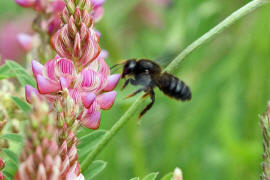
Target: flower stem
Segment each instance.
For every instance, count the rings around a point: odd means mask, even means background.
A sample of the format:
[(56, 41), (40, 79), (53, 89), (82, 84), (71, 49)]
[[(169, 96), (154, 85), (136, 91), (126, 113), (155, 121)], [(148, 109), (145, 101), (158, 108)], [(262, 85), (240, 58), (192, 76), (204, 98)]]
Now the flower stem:
[(217, 25), (202, 36), (187, 47), (164, 69), (164, 71), (171, 72), (173, 72), (182, 61), (196, 49), (207, 42), (209, 40), (214, 37), (219, 33), (220, 33), (228, 27), (238, 20), (251, 12), (256, 9), (270, 1), (267, 0), (254, 0), (234, 12), (229, 16)]
[[(267, 0), (254, 0), (252, 1), (233, 13), (220, 23), (205, 34), (195, 41), (181, 52), (164, 70), (165, 71), (169, 72), (173, 72), (182, 60), (183, 60), (196, 49), (207, 42), (207, 41), (215, 36), (224, 30), (238, 20), (251, 12), (256, 9), (270, 1)], [(118, 122), (115, 123), (111, 129), (106, 134), (96, 147), (85, 159), (81, 165), (82, 171), (84, 171), (92, 162), (95, 158), (112, 138), (128, 121), (133, 115), (136, 111), (138, 107), (142, 104), (143, 100), (140, 96), (132, 105), (123, 115)]]
[(82, 172), (86, 169), (100, 152), (112, 138), (128, 121), (135, 113), (136, 111), (140, 106), (143, 102), (143, 99), (141, 95), (140, 97), (136, 99), (136, 100), (131, 106), (123, 115), (113, 126), (110, 131), (108, 131), (104, 137), (99, 143), (95, 149), (88, 155), (82, 163), (81, 166)]

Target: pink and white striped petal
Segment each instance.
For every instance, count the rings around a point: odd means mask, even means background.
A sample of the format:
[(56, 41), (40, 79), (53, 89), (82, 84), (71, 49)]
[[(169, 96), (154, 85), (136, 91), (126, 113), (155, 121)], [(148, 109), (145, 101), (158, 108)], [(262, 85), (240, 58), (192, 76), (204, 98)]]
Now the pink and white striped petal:
[(57, 80), (57, 79), (55, 75), (55, 64), (56, 58), (53, 59), (48, 61), (47, 61), (45, 65), (44, 64), (45, 68), (45, 71), (48, 78), (52, 80)]
[(74, 79), (76, 79), (75, 73), (76, 75), (75, 68), (73, 62), (68, 59), (62, 58), (55, 60), (55, 77), (60, 80), (60, 84), (62, 88), (68, 88), (72, 83)]
[(35, 77), (38, 75), (42, 75), (44, 67), (43, 65), (38, 62), (34, 60), (32, 60), (32, 70)]
[(86, 94), (81, 97), (82, 98), (82, 102), (85, 108), (89, 109), (91, 105), (92, 105), (96, 98), (96, 95), (95, 94), (90, 92), (91, 93), (84, 93)]
[(107, 92), (102, 94), (97, 97), (97, 100), (99, 105), (101, 109), (106, 110), (110, 109), (113, 105), (115, 101), (116, 95), (117, 94), (116, 91), (110, 91), (112, 92)]
[(79, 88), (85, 91), (95, 91), (99, 85), (100, 80), (99, 78), (99, 74), (91, 69), (84, 69), (81, 73), (79, 79), (81, 79), (81, 81), (78, 88)]
[(98, 129), (100, 124), (100, 120), (101, 112), (99, 111), (94, 111), (96, 112), (88, 113), (82, 118), (84, 119), (81, 119), (81, 123), (86, 127), (90, 129)]
[(105, 91), (112, 91), (117, 85), (121, 77), (121, 75), (119, 74), (116, 74), (109, 76), (107, 82), (107, 83), (104, 89), (102, 90)]
[(26, 85), (25, 88), (25, 97), (27, 102), (31, 104), (32, 102), (32, 96), (35, 95), (41, 99), (41, 96), (37, 89), (36, 89), (33, 87), (29, 85)]
[(59, 82), (55, 81), (52, 80), (44, 77), (40, 75), (37, 75), (36, 79), (39, 93), (42, 94), (55, 93), (59, 91), (60, 89), (61, 91), (61, 87)]

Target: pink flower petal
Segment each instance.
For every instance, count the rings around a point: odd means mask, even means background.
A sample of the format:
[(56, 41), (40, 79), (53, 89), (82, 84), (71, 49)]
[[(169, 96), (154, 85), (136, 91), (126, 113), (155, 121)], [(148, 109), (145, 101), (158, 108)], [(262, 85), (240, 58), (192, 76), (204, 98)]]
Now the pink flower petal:
[(102, 18), (102, 17), (104, 13), (104, 8), (101, 6), (96, 8), (95, 7), (93, 17), (96, 23), (97, 22)]
[(72, 75), (75, 71), (75, 68), (73, 62), (71, 60), (63, 58), (59, 58), (61, 59), (58, 59), (54, 62), (57, 64), (55, 64), (57, 72), (56, 70), (56, 72), (58, 76), (61, 76), (63, 74), (68, 74)]
[(102, 6), (104, 4), (105, 0), (91, 0), (91, 3), (95, 6)]
[(51, 80), (56, 80), (55, 71), (55, 63), (56, 59), (54, 57), (54, 59), (47, 61), (45, 65), (44, 64), (48, 78), (53, 79)]
[(97, 99), (97, 100), (99, 104), (101, 109), (106, 110), (110, 109), (114, 103), (116, 96), (117, 92), (116, 94), (116, 91), (112, 91), (110, 92), (104, 93), (98, 96)]
[(62, 89), (61, 88), (60, 83), (57, 82), (50, 79), (44, 78), (43, 76), (39, 75), (37, 75), (36, 79), (39, 92), (42, 94), (55, 93)]
[(69, 89), (69, 94), (73, 99), (75, 102), (76, 103), (80, 102), (81, 100), (81, 93), (82, 92), (78, 91), (78, 89)]
[(115, 74), (110, 76), (109, 77), (107, 81), (107, 84), (103, 90), (104, 91), (112, 91), (117, 85), (121, 77), (121, 75), (119, 74)]
[(32, 103), (32, 98), (33, 94), (37, 95), (40, 99), (41, 97), (41, 96), (38, 91), (38, 90), (33, 87), (29, 85), (26, 85), (25, 88), (25, 94), (26, 100), (28, 103)]
[(89, 90), (93, 90), (98, 87), (99, 77), (98, 73), (90, 69), (84, 69), (81, 73), (81, 78), (82, 80), (80, 85), (82, 89), (83, 88)]
[(23, 7), (30, 7), (35, 5), (36, 0), (15, 0), (16, 3)]
[(55, 13), (62, 12), (62, 10), (63, 10), (65, 6), (65, 2), (62, 0), (56, 0), (54, 1), (50, 4), (53, 9), (54, 14)]
[(62, 90), (69, 87), (70, 83), (63, 77), (60, 77), (59, 81), (60, 79), (60, 85)]
[(42, 74), (44, 67), (43, 65), (38, 62), (34, 60), (32, 60), (32, 70), (35, 77), (38, 75), (42, 75)]
[(82, 102), (85, 107), (85, 108), (89, 109), (91, 105), (92, 105), (96, 98), (96, 95), (93, 93), (87, 93), (83, 96), (82, 97)]
[(84, 126), (90, 129), (98, 129), (100, 124), (100, 120), (101, 112), (99, 111), (98, 111), (88, 114), (87, 113), (81, 121)]
[(18, 34), (17, 38), (19, 43), (23, 49), (24, 50), (26, 51), (30, 51), (33, 47), (33, 40), (32, 36), (29, 35), (24, 33), (19, 33), (21, 34)]

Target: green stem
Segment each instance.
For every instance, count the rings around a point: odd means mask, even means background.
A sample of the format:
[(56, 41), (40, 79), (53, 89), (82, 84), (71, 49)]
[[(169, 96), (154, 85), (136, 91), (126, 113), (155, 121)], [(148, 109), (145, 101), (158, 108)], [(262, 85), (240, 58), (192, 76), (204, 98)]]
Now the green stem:
[(180, 63), (189, 55), (196, 49), (207, 42), (209, 40), (214, 37), (219, 33), (223, 31), (238, 20), (256, 9), (269, 2), (269, 0), (254, 0), (234, 12), (229, 16), (213, 28), (202, 36), (187, 47), (164, 69), (164, 71), (171, 72), (173, 72), (179, 64)]
[[(207, 41), (215, 36), (224, 30), (242, 17), (248, 14), (254, 10), (269, 2), (268, 0), (254, 0), (252, 1), (233, 13), (228, 17), (201, 37), (195, 41), (181, 52), (164, 70), (164, 71), (171, 72), (177, 67), (182, 60), (183, 60), (196, 49), (207, 42)], [(107, 132), (107, 133), (97, 146), (85, 159), (81, 165), (82, 171), (84, 171), (92, 162), (95, 158), (112, 138), (128, 121), (134, 114), (139, 106), (140, 105), (141, 105), (143, 101), (141, 97), (139, 98), (138, 98), (120, 119), (119, 121), (115, 123), (111, 130)]]
[(106, 145), (117, 132), (122, 128), (135, 113), (136, 111), (142, 103), (143, 101), (143, 99), (141, 95), (140, 97), (136, 99), (136, 100), (131, 106), (124, 114), (113, 126), (110, 131), (108, 131), (104, 137), (97, 146), (85, 159), (82, 163), (81, 165), (82, 173), (87, 168), (99, 153)]

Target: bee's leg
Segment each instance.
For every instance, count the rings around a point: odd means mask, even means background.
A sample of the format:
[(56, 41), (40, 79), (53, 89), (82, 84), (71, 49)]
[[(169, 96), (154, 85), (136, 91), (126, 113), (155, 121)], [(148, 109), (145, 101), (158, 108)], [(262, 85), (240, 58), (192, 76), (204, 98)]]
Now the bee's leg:
[(150, 88), (149, 92), (148, 92), (142, 97), (147, 97), (145, 96), (150, 95), (151, 101), (152, 102), (148, 104), (145, 108), (140, 114), (138, 120), (139, 123), (139, 119), (150, 109), (151, 109), (151, 108), (153, 105), (155, 101), (155, 94), (152, 88), (151, 90)]
[(134, 79), (130, 78), (126, 80), (121, 89), (122, 90), (130, 83), (135, 86), (137, 85), (137, 83)]
[(145, 89), (144, 87), (142, 88), (141, 88), (134, 92), (124, 98), (125, 99), (127, 99), (134, 96), (139, 93), (146, 90)]
[(129, 84), (130, 80), (131, 79), (127, 79), (124, 83), (122, 87), (121, 86), (121, 90), (122, 90)]

